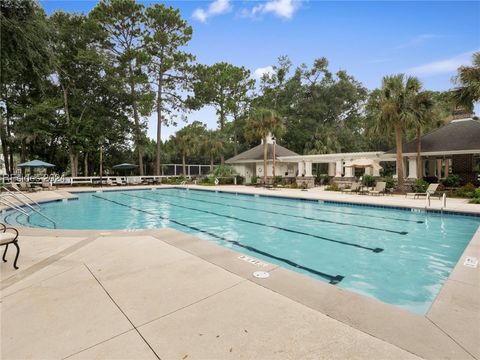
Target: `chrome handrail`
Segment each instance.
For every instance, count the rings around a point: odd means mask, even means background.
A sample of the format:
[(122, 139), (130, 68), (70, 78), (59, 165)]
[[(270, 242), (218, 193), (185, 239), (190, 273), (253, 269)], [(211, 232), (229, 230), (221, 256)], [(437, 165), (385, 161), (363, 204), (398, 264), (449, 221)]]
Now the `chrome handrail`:
[[(11, 184), (12, 188), (16, 190), (15, 191), (23, 196), (36, 205), (41, 208), (40, 204), (39, 204), (34, 200), (28, 196), (23, 192), (20, 190), (16, 184)], [(15, 193), (11, 191), (7, 188), (4, 186), (1, 188), (3, 189), (9, 193), (11, 194), (15, 194)]]
[[(11, 190), (6, 189), (8, 192), (8, 194), (4, 194), (0, 196), (0, 201), (1, 199), (3, 203), (5, 202), (9, 203), (11, 207), (17, 211), (21, 212), (29, 218), (31, 214), (30, 214), (22, 209), (21, 208), (21, 207), (7, 199), (5, 198), (11, 196), (22, 204), (49, 221), (53, 224), (53, 228), (56, 229), (56, 222), (52, 219), (22, 199), (13, 192), (9, 191)], [(34, 203), (38, 205), (40, 207), (38, 203), (34, 201)]]

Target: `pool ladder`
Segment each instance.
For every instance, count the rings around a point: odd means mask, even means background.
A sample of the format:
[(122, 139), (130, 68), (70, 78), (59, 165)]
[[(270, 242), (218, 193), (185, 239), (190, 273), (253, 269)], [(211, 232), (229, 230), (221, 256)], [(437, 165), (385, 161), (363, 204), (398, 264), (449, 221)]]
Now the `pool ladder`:
[[(443, 193), (441, 201), (441, 211), (443, 214), (443, 210), (446, 208), (447, 202), (447, 197), (445, 193)], [(427, 193), (426, 197), (426, 201), (425, 208), (426, 209), (431, 206), (430, 195), (430, 193)]]
[[(15, 192), (13, 192), (5, 187), (1, 188), (8, 193), (0, 194), (0, 203), (6, 206), (7, 208), (22, 214), (26, 216), (29, 219), (32, 214), (35, 213), (47, 220), (53, 224), (53, 228), (56, 229), (56, 222), (52, 219), (46, 215), (41, 212), (41, 207), (37, 202), (21, 191), (21, 190), (14, 186)], [(22, 198), (25, 198), (32, 203), (31, 204)], [(12, 199), (16, 200), (19, 203), (15, 203)], [(33, 204), (36, 205), (38, 209), (31, 205)], [(24, 207), (32, 211), (28, 212)]]

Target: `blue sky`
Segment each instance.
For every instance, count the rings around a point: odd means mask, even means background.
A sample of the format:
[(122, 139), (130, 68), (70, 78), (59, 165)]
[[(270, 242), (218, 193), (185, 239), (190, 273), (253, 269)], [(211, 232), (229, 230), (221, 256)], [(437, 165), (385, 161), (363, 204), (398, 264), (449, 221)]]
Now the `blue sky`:
[[(296, 66), (302, 63), (311, 64), (315, 58), (325, 56), (329, 61), (331, 70), (344, 69), (371, 90), (380, 85), (382, 76), (401, 72), (418, 76), (426, 88), (432, 90), (445, 90), (452, 87), (452, 79), (458, 66), (470, 63), (472, 52), (480, 50), (480, 1), (474, 1), (321, 1), (279, 0), (251, 1), (214, 0), (210, 1), (170, 1), (164, 2), (181, 10), (182, 15), (194, 28), (193, 38), (188, 47), (189, 51), (197, 56), (197, 62), (209, 64), (222, 61), (244, 66), (257, 74), (274, 64), (279, 55), (288, 55)], [(94, 7), (97, 1), (53, 0), (40, 0), (40, 3), (49, 14), (56, 10), (82, 12), (86, 13)], [(216, 116), (213, 109), (205, 108), (188, 116), (189, 121), (198, 120), (205, 122), (211, 128), (216, 127)], [(154, 137), (156, 130), (154, 116), (149, 121), (149, 136)], [(175, 128), (163, 128), (164, 139), (173, 133)], [(148, 5), (154, 1), (138, 1)]]

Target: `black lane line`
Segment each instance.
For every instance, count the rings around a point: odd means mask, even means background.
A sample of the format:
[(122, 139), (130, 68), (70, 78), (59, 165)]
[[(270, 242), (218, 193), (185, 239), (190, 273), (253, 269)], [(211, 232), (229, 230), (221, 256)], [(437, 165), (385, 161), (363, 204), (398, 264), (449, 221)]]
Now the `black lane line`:
[[(234, 207), (248, 210), (285, 216), (304, 219), (308, 220), (321, 222), (326, 223), (337, 224), (343, 226), (349, 226), (367, 229), (386, 232), (393, 233), (401, 235), (406, 235), (409, 233), (406, 231), (399, 231), (382, 228), (372, 227), (372, 226), (352, 224), (339, 222), (328, 220), (321, 219), (305, 216), (289, 214), (268, 210), (259, 209), (246, 207), (237, 205), (227, 204), (216, 202), (191, 198), (182, 196), (183, 199), (191, 200), (199, 202), (208, 203), (224, 206), (230, 207)], [(161, 196), (177, 198), (179, 196), (172, 195), (162, 194), (156, 191), (155, 194)]]
[[(326, 241), (337, 243), (344, 245), (350, 246), (372, 251), (375, 253), (381, 252), (385, 249), (379, 248), (373, 248), (360, 245), (344, 241), (332, 239), (312, 234), (273, 225), (268, 225), (263, 223), (257, 222), (250, 220), (243, 219), (228, 215), (216, 213), (211, 211), (192, 208), (168, 202), (164, 202), (172, 206), (186, 209), (218, 216), (256, 225), (273, 228), (287, 232), (299, 234), (312, 237)], [(122, 195), (151, 201), (156, 202), (162, 202), (157, 200), (145, 198), (138, 196), (123, 193), (119, 193)]]
[(317, 270), (306, 267), (296, 263), (288, 259), (276, 256), (263, 251), (248, 245), (244, 245), (237, 241), (228, 239), (218, 235), (202, 229), (198, 228), (194, 226), (188, 225), (176, 220), (154, 213), (141, 209), (136, 208), (132, 206), (113, 200), (101, 197), (97, 195), (91, 195), (94, 197), (122, 206), (141, 212), (157, 216), (162, 219), (190, 229), (198, 232), (203, 233), (218, 239), (234, 244), (239, 247), (246, 249), (252, 252), (257, 253), (276, 260), (283, 262), (296, 268), (301, 269), (329, 280), (329, 283), (334, 285), (337, 284), (345, 278), (341, 275), (332, 275), (321, 272)]
[[(346, 214), (344, 215), (360, 216), (372, 218), (376, 218), (392, 220), (396, 221), (411, 222), (422, 224), (424, 221), (419, 220), (401, 219), (390, 217), (357, 213), (353, 213), (336, 210), (325, 209), (311, 208), (313, 210), (322, 212), (335, 213)], [(232, 197), (221, 196), (216, 194), (215, 192), (215, 196), (219, 198), (242, 201), (251, 201), (248, 199), (238, 198), (236, 193), (232, 193)], [(273, 203), (272, 202), (265, 201), (262, 203), (276, 206), (287, 207), (291, 208), (302, 209), (298, 207), (293, 205)], [(209, 195), (199, 194), (199, 192), (206, 192), (206, 190), (200, 190), (190, 189), (187, 191), (194, 191), (196, 195), (206, 197)], [(282, 198), (278, 197), (279, 200), (294, 200), (296, 199)], [(186, 190), (180, 190), (176, 188), (173, 189), (181, 192)], [(237, 194), (243, 196), (251, 196), (246, 194)], [(254, 194), (250, 195), (253, 197)]]

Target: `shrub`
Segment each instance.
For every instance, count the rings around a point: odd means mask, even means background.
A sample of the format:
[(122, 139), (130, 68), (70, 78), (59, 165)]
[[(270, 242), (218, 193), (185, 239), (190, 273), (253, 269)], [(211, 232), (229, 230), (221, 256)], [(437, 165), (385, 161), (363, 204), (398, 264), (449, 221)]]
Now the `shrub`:
[(283, 182), (283, 177), (281, 176), (275, 176), (273, 179), (273, 184), (278, 185), (278, 184), (282, 184)]
[(421, 193), (425, 192), (427, 189), (429, 185), (429, 183), (423, 179), (417, 179), (415, 182), (414, 187), (415, 191)]
[(255, 175), (251, 177), (251, 184), (256, 184), (258, 180), (258, 176)]
[(386, 189), (391, 189), (395, 187), (395, 181), (392, 176), (386, 176), (388, 177), (384, 177), (383, 180), (386, 184)]
[(452, 174), (442, 180), (442, 184), (446, 187), (459, 187), (462, 181), (461, 177), (458, 175)]
[(236, 177), (236, 181), (237, 185), (242, 185), (244, 184), (245, 178), (243, 176), (237, 175)]
[(469, 203), (474, 204), (480, 204), (480, 197), (476, 197), (474, 198), (469, 201)]
[(331, 184), (331, 185), (324, 189), (327, 191), (340, 191), (340, 189), (336, 182), (333, 181)]
[(206, 186), (214, 185), (215, 178), (211, 177), (206, 177), (202, 179), (201, 178), (200, 184), (203, 185), (208, 185)]
[(370, 175), (366, 174), (363, 176), (362, 183), (363, 185), (367, 187), (371, 187), (375, 185), (376, 182), (374, 177)]
[(232, 177), (237, 175), (237, 173), (233, 167), (225, 164), (226, 165), (220, 165), (215, 167), (211, 174), (212, 176), (217, 177)]
[(473, 184), (469, 183), (459, 188), (455, 191), (453, 193), (454, 196), (464, 198), (472, 198), (476, 197), (477, 190), (475, 186)]

